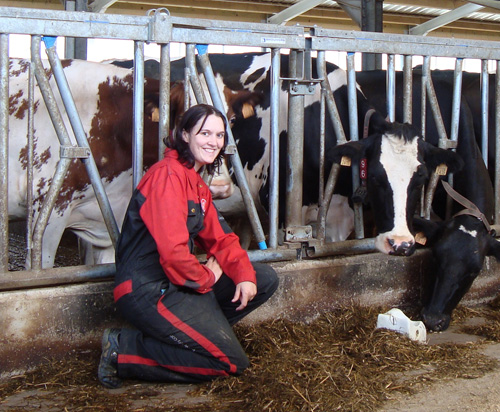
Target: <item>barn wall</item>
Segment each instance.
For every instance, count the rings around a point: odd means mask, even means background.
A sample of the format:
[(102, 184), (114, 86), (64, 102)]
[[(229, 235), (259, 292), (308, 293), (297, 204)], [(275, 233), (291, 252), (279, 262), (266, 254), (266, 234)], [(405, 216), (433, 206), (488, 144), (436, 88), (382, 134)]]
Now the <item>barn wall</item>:
[[(430, 252), (420, 251), (408, 258), (374, 254), (297, 262), (277, 263), (272, 264), (279, 276), (280, 287), (271, 300), (241, 321), (250, 324), (281, 318), (297, 321), (308, 321), (329, 310), (354, 304), (369, 307), (381, 307), (385, 310), (394, 307), (420, 308), (430, 262)], [(0, 378), (18, 374), (48, 358), (60, 358), (75, 349), (98, 349), (104, 328), (124, 324), (114, 307), (112, 295), (113, 282), (102, 282), (12, 291), (0, 293), (0, 372)], [(464, 299), (463, 304), (476, 304), (486, 302), (496, 297), (500, 290), (500, 265), (487, 257), (485, 267)]]

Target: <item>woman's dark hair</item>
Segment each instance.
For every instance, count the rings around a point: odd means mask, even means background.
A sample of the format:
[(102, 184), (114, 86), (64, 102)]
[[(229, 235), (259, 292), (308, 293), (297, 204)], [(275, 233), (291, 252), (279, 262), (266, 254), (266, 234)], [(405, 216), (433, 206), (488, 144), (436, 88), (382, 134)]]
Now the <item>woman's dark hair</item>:
[(181, 162), (189, 168), (194, 168), (195, 160), (187, 142), (183, 140), (183, 130), (190, 134), (201, 119), (204, 119), (197, 133), (202, 129), (208, 116), (214, 115), (222, 119), (225, 133), (223, 146), (218, 155), (212, 164), (206, 166), (207, 172), (212, 175), (222, 163), (227, 142), (227, 123), (224, 115), (217, 109), (211, 105), (203, 104), (198, 104), (190, 108), (182, 115), (175, 128), (172, 138), (165, 140), (166, 146), (177, 151)]

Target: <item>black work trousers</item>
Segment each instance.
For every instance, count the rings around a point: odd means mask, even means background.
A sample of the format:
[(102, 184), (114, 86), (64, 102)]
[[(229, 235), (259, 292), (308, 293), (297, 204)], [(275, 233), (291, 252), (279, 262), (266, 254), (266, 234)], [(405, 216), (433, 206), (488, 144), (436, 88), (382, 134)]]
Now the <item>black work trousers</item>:
[(118, 300), (117, 305), (123, 317), (138, 329), (122, 329), (119, 337), (118, 376), (122, 378), (132, 378), (153, 381), (194, 383), (210, 380), (218, 376), (239, 375), (249, 364), (248, 359), (234, 333), (231, 326), (266, 301), (274, 292), (278, 285), (278, 279), (275, 271), (268, 265), (255, 263), (257, 286), (257, 295), (243, 310), (235, 311), (241, 302), (231, 302), (235, 292), (235, 286), (232, 280), (223, 274), (211, 291), (205, 294), (199, 294), (189, 289), (170, 284), (160, 291), (156, 288), (141, 288)]

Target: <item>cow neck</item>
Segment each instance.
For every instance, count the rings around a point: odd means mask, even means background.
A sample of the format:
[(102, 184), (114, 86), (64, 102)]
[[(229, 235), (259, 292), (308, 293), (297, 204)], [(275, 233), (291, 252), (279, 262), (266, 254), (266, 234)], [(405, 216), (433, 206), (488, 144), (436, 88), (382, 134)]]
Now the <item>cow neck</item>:
[(491, 228), (485, 216), (474, 203), (469, 200), (457, 192), (446, 182), (442, 181), (443, 186), (450, 197), (452, 198), (466, 208), (452, 216), (455, 217), (461, 215), (470, 215), (480, 219), (483, 223), (488, 232), (490, 232)]

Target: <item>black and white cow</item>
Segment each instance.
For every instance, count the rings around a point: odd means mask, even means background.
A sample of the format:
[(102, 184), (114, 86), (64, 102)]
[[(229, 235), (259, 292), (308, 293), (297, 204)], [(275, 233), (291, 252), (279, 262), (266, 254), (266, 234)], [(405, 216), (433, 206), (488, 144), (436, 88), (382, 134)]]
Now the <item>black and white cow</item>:
[(423, 321), (429, 331), (443, 331), (447, 329), (450, 323), (453, 310), (468, 291), (481, 270), (486, 256), (493, 256), (500, 261), (500, 243), (494, 237), (494, 233), (487, 229), (483, 222), (475, 216), (467, 215), (460, 215), (443, 222), (435, 222), (420, 219), (414, 222), (416, 227), (424, 233), (433, 252), (433, 260), (431, 278), (431, 287), (429, 295), (425, 297), (424, 306), (421, 313)]
[[(486, 226), (474, 216), (461, 215), (443, 222), (431, 222), (419, 219), (415, 221), (416, 229), (423, 232), (432, 248), (435, 262), (430, 300), (425, 303), (422, 313), (422, 317), (428, 329), (438, 331), (448, 328), (452, 312), (469, 288), (483, 266), (485, 256), (492, 255), (499, 258), (500, 246)], [(480, 109), (478, 75), (464, 73), (464, 93), (461, 103), (457, 151), (463, 159), (465, 167), (454, 175), (454, 188), (469, 201), (473, 203), (483, 215), (487, 226), (492, 222), (494, 207), (493, 187), (478, 147), (478, 136), (480, 132)], [(448, 135), (450, 131), (451, 107), (453, 88), (453, 72), (432, 72), (432, 78)], [(358, 79), (368, 99), (380, 110), (385, 110), (385, 71), (359, 73)], [(420, 128), (420, 107), (421, 73), (417, 68), (413, 74), (414, 107), (413, 119)], [(402, 118), (402, 74), (398, 73), (396, 79), (396, 118)], [(444, 218), (445, 190), (437, 191), (434, 209), (440, 217)], [(429, 107), (426, 116), (427, 122), (426, 129), (433, 131), (436, 127)], [(453, 212), (457, 212), (463, 207), (457, 202), (453, 202)], [(427, 134), (427, 141), (434, 142), (435, 133)], [(472, 90), (474, 85), (477, 91)]]
[[(359, 143), (353, 142), (335, 149), (337, 141), (330, 118), (326, 123), (326, 151), (333, 149), (327, 165), (328, 171), (332, 160), (338, 160), (338, 155), (344, 152), (356, 158), (360, 148), (371, 157), (368, 166), (370, 200), (377, 216), (377, 248), (384, 253), (394, 253), (407, 255), (413, 252), (415, 243), (411, 228), (411, 221), (417, 198), (418, 188), (423, 184), (433, 168), (442, 163), (448, 164), (450, 171), (458, 171), (462, 161), (452, 152), (439, 149), (422, 141), (410, 126), (398, 124), (388, 124), (377, 112), (369, 123), (373, 136)], [(234, 55), (210, 55), (211, 64), (220, 86), (224, 85), (234, 90), (245, 89), (263, 94), (263, 101), (256, 106), (255, 115), (248, 118), (235, 118), (232, 128), (253, 197), (267, 208), (268, 202), (269, 136), (270, 124), (270, 53), (249, 53)], [(318, 202), (319, 184), (319, 116), (320, 108), (318, 86), (315, 95), (305, 96), (304, 147), (304, 189), (303, 198), (304, 206), (311, 206)], [(346, 73), (333, 64), (327, 64), (328, 77), (347, 136), (349, 136)], [(223, 213), (233, 213), (243, 206), (237, 190), (234, 195), (217, 203)], [(346, 196), (352, 195), (350, 170), (343, 170), (337, 185), (337, 193)], [(371, 107), (362, 93), (358, 90), (358, 131), (363, 130), (364, 117)], [(281, 148), (285, 150), (287, 120), (286, 105), (281, 104), (279, 117), (280, 141)], [(281, 55), (281, 77), (288, 77), (288, 55)], [(280, 170), (285, 171), (285, 155), (280, 155)], [(283, 82), (281, 93), (286, 98), (287, 83)], [(315, 73), (315, 58), (311, 64)], [(280, 176), (280, 188), (285, 186)], [(283, 208), (283, 195), (279, 206)], [(177, 63), (184, 65), (183, 59)]]

